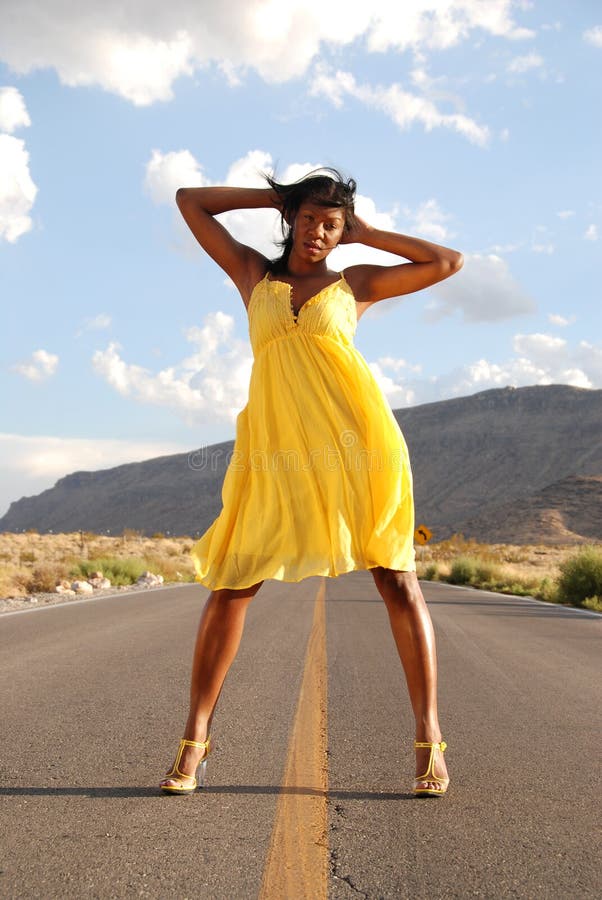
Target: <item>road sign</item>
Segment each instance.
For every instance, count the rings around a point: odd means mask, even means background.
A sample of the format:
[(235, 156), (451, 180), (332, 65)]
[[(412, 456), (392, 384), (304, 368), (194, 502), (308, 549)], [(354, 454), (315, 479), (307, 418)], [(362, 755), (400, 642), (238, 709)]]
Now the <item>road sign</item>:
[(423, 525), (419, 525), (416, 529), (414, 533), (414, 539), (416, 543), (423, 545), (427, 543), (432, 537), (432, 533), (427, 526)]

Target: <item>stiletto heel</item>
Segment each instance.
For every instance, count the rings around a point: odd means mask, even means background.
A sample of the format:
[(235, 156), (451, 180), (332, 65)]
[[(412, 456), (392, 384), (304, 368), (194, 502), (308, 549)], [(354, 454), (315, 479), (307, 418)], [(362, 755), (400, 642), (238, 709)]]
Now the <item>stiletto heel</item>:
[[(194, 792), (198, 788), (205, 785), (207, 758), (210, 751), (210, 740), (209, 736), (205, 742), (199, 742), (182, 739), (180, 741), (178, 752), (173, 767), (160, 784), (161, 790), (167, 793), (181, 794)], [(204, 754), (199, 762), (195, 775), (188, 775), (179, 771), (179, 765), (183, 751), (187, 746), (204, 749)], [(170, 780), (185, 779), (189, 783), (183, 783), (168, 785), (163, 782)]]
[[(414, 793), (418, 795), (433, 796), (441, 796), (446, 792), (449, 784), (449, 778), (443, 778), (439, 777), (434, 774), (434, 762), (435, 750), (440, 749), (442, 753), (447, 747), (446, 742), (442, 740), (439, 742), (414, 742), (414, 748), (430, 748), (429, 762), (425, 774), (414, 779)], [(416, 786), (423, 782), (436, 782), (441, 788), (420, 788)]]

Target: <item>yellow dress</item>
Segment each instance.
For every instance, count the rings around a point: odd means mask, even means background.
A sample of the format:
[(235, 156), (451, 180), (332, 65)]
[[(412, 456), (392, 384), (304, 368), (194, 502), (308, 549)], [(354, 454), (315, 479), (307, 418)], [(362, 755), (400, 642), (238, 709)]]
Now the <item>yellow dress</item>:
[(305, 302), (295, 317), (289, 284), (266, 277), (255, 286), (248, 305), (249, 333), (254, 357), (247, 404), (237, 416), (235, 442), (222, 487), (222, 511), (191, 549), (197, 581), (210, 589), (247, 587), (268, 578), (295, 583), (311, 575), (332, 576), (379, 566), (408, 571), (415, 571), (412, 477), (406, 443), (390, 406), (363, 356), (352, 343), (357, 326), (356, 299), (344, 276)]

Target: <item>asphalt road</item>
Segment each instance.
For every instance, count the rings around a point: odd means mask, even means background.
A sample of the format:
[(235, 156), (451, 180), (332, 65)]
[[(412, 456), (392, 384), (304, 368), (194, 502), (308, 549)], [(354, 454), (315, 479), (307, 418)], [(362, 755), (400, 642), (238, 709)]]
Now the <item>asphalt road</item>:
[[(2, 709), (0, 887), (1, 898), (251, 898), (271, 896), (349, 898), (582, 898), (600, 896), (597, 821), (600, 797), (600, 615), (432, 583), (424, 586), (438, 639), (440, 715), (452, 785), (444, 798), (418, 800), (410, 793), (414, 768), (412, 715), (385, 610), (368, 571), (331, 579), (311, 578), (294, 585), (266, 582), (251, 605), (242, 647), (224, 688), (214, 727), (215, 748), (208, 765), (208, 788), (189, 797), (163, 796), (155, 786), (173, 759), (185, 714), (189, 664), (198, 616), (207, 590), (197, 585), (109, 597), (0, 617)], [(289, 874), (298, 852), (277, 838), (274, 822), (297, 814), (285, 801), (324, 807), (324, 839), (305, 836), (326, 862), (314, 864), (307, 881), (282, 894), (267, 882), (268, 860), (282, 860)], [(315, 726), (324, 739), (323, 791), (299, 765), (306, 758), (311, 769), (316, 736), (299, 712), (304, 700), (308, 709), (322, 708)], [(325, 677), (320, 694), (308, 693), (307, 681)], [(295, 824), (292, 832), (303, 842), (306, 825)], [(325, 617), (320, 625), (318, 603), (321, 586)], [(297, 763), (291, 766), (291, 746), (297, 741)]]

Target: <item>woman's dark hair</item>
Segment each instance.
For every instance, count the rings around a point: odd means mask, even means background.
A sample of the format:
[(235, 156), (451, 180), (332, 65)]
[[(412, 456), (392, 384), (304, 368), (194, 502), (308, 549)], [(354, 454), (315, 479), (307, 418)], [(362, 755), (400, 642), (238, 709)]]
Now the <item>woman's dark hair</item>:
[(355, 226), (354, 204), (356, 188), (356, 182), (351, 178), (345, 180), (339, 171), (330, 167), (322, 167), (311, 172), (292, 184), (281, 184), (269, 175), (263, 175), (270, 186), (279, 196), (281, 207), (281, 224), (283, 240), (276, 243), (283, 249), (281, 255), (270, 262), (269, 268), (270, 274), (281, 274), (286, 271), (288, 260), (292, 247), (292, 228), (288, 223), (293, 221), (300, 207), (305, 201), (324, 207), (337, 207), (344, 211), (345, 222), (343, 234), (348, 232)]

